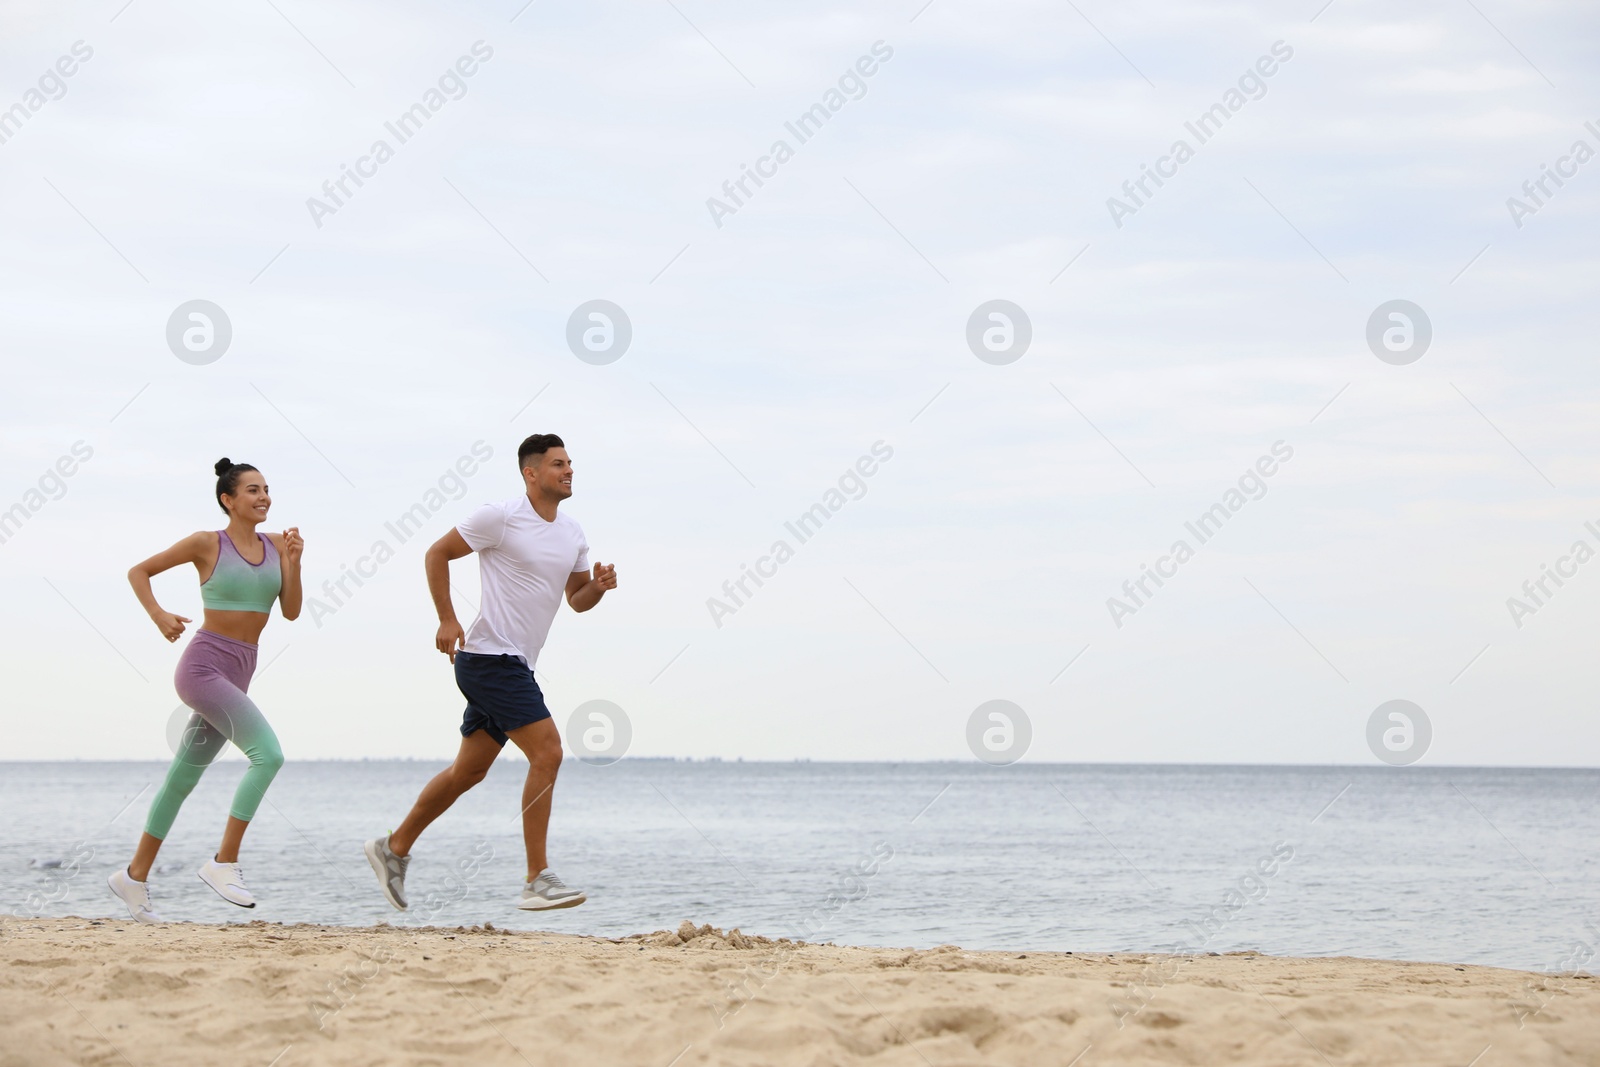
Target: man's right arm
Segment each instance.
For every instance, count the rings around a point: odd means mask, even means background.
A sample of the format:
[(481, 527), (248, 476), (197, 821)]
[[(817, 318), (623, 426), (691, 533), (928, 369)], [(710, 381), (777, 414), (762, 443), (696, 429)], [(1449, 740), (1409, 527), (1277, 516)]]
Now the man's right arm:
[(436, 647), (453, 661), (455, 653), (464, 643), (464, 632), (455, 614), (450, 592), (449, 562), (469, 554), (473, 551), (455, 527), (428, 548), (425, 557), (425, 568), (429, 590), (439, 619), (439, 626), (436, 636)]

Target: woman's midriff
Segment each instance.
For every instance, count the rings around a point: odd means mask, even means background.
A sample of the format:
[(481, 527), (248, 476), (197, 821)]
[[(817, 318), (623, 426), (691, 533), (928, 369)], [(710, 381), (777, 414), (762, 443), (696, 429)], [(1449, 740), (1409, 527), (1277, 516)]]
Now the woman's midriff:
[(205, 609), (202, 628), (218, 635), (252, 644), (259, 644), (259, 638), (269, 618), (269, 614), (264, 612)]

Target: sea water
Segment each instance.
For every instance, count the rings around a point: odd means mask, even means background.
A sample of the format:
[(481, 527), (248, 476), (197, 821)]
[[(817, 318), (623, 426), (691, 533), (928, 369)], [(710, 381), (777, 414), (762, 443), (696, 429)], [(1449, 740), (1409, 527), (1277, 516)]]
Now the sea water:
[[(1600, 770), (1226, 766), (752, 762), (627, 760), (605, 767), (567, 761), (555, 791), (549, 850), (554, 870), (590, 898), (578, 909), (533, 914), (514, 909), (526, 870), (519, 815), (526, 764), (504, 759), (418, 841), (409, 875), (410, 912), (390, 909), (362, 853), (362, 843), (396, 825), (439, 763), (423, 761), (291, 762), (281, 770), (246, 839), (241, 861), (259, 907), (247, 912), (219, 900), (194, 874), (216, 845), (243, 763), (219, 760), (188, 799), (150, 878), (157, 908), (169, 921), (477, 925), (615, 936), (676, 927), (685, 920), (762, 934), (861, 945), (1079, 951), (1256, 951), (1291, 956), (1345, 955), (1563, 970), (1578, 944), (1600, 947)], [(0, 914), (126, 916), (104, 879), (129, 858), (164, 765), (138, 762), (0, 763)]]

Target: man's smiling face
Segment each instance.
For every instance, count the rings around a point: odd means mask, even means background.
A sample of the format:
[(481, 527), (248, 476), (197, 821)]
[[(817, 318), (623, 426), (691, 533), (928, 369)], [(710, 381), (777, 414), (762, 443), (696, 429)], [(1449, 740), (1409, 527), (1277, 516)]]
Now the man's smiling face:
[(566, 449), (561, 447), (552, 447), (543, 453), (530, 456), (525, 471), (530, 480), (530, 487), (542, 495), (559, 500), (564, 500), (572, 495), (573, 467)]

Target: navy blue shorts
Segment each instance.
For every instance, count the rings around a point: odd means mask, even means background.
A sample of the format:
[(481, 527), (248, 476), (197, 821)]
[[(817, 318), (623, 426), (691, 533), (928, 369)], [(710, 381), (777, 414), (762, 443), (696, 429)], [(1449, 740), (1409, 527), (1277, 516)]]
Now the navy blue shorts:
[(482, 728), (502, 747), (507, 741), (507, 732), (548, 718), (550, 714), (531, 670), (518, 658), (509, 654), (489, 655), (458, 651), (455, 656), (455, 672), (458, 688), (468, 700), (460, 733), (466, 738)]

